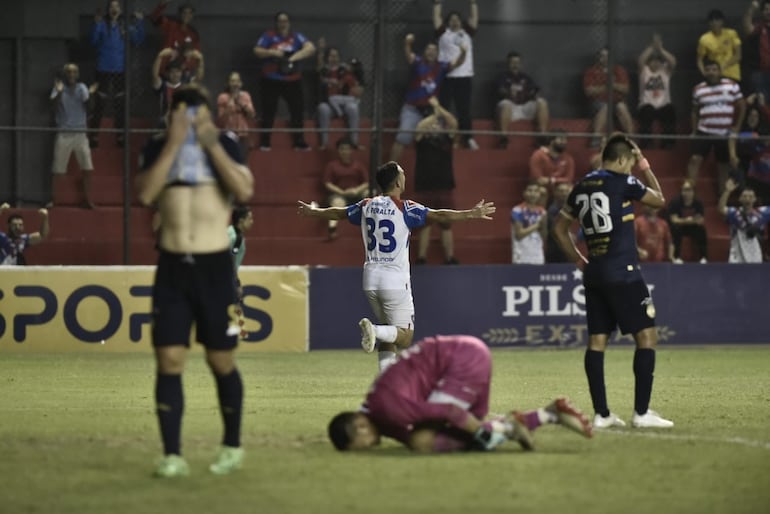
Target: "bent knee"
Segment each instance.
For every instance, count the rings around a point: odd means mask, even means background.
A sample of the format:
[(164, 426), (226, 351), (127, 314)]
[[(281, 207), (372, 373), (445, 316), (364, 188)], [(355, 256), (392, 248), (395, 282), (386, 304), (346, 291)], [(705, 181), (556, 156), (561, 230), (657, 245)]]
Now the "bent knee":
[(434, 451), (435, 435), (435, 431), (427, 429), (420, 429), (414, 431), (410, 434), (408, 443), (411, 450), (417, 453), (431, 453)]

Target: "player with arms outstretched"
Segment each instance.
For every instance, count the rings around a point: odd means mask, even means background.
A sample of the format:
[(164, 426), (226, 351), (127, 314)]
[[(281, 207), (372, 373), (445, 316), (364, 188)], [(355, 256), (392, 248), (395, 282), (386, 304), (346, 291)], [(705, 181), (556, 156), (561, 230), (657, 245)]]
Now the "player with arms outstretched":
[[(636, 343), (633, 365), (635, 377), (635, 402), (632, 426), (664, 428), (674, 426), (672, 422), (661, 417), (649, 408), (654, 373), (657, 338), (654, 304), (639, 267), (634, 227), (633, 200), (655, 208), (664, 207), (665, 201), (658, 181), (636, 144), (623, 134), (613, 134), (602, 150), (602, 168), (589, 173), (574, 187), (554, 226), (555, 238), (566, 255), (583, 270), (589, 340), (584, 362), (595, 413), (594, 428), (624, 426), (625, 422), (608, 409), (604, 376), (604, 354), (610, 335), (618, 326), (623, 334), (632, 334)], [(585, 235), (589, 254), (587, 260), (577, 249), (569, 233), (570, 226), (577, 218)], [(631, 174), (636, 166), (644, 173), (646, 185)]]
[(366, 317), (359, 322), (362, 334), (362, 347), (368, 353), (378, 350), (380, 373), (395, 361), (397, 351), (408, 347), (412, 340), (414, 328), (414, 309), (411, 288), (409, 257), (409, 239), (411, 230), (431, 222), (444, 224), (469, 219), (489, 219), (496, 209), (493, 203), (482, 200), (471, 209), (465, 210), (443, 209), (432, 209), (415, 202), (401, 198), (406, 183), (405, 172), (397, 162), (389, 161), (377, 169), (376, 180), (383, 194), (372, 198), (367, 198), (345, 207), (321, 208), (299, 201), (299, 215), (316, 217), (328, 220), (340, 220), (346, 218), (352, 223), (361, 227), (365, 253), (363, 288), (380, 325), (375, 325)]

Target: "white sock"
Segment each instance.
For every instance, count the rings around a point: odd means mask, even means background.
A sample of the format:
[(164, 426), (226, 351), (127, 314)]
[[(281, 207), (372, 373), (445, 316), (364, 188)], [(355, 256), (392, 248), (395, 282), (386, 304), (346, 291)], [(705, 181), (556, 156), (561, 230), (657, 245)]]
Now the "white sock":
[(381, 342), (392, 343), (396, 341), (398, 334), (397, 327), (390, 325), (374, 325), (375, 335), (377, 340)]
[(397, 354), (395, 352), (387, 351), (379, 351), (378, 356), (379, 370), (381, 374), (391, 365), (395, 362), (397, 358)]
[(549, 411), (544, 408), (540, 408), (536, 410), (541, 424), (553, 424), (558, 423), (558, 416), (554, 413)]

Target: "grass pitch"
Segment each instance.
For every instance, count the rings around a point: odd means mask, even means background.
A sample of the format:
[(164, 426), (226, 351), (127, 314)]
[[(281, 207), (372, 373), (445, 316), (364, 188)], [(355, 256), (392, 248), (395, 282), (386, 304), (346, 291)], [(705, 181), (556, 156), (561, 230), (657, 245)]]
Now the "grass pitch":
[[(376, 358), (359, 352), (316, 352), (308, 354), (239, 355), (246, 391), (243, 443), (248, 453), (244, 470), (229, 477), (212, 477), (206, 470), (220, 440), (221, 428), (213, 382), (198, 353), (192, 355), (184, 379), (186, 406), (182, 447), (194, 473), (187, 479), (160, 480), (149, 477), (161, 449), (153, 405), (153, 364), (150, 354), (25, 355), (0, 353), (0, 513), (115, 513), (268, 513), (525, 513), (649, 513), (770, 513), (770, 348), (665, 349), (659, 351), (652, 407), (677, 422), (673, 430), (612, 430), (587, 440), (558, 427), (548, 426), (536, 432), (537, 452), (523, 454), (513, 443), (494, 453), (415, 456), (391, 441), (369, 454), (342, 454), (335, 452), (325, 438), (326, 423), (336, 411), (358, 407), (376, 371)], [(491, 408), (495, 411), (542, 406), (558, 394), (566, 394), (588, 412), (591, 405), (582, 368), (583, 351), (495, 351)], [(632, 349), (614, 347), (607, 352), (606, 367), (609, 407), (628, 421), (633, 403)]]

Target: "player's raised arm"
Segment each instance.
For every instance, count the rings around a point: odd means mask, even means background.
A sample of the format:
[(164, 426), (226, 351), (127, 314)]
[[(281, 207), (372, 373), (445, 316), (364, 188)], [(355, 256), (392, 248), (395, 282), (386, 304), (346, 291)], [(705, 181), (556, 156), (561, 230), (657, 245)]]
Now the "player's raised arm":
[(335, 207), (319, 208), (313, 203), (309, 204), (302, 201), (298, 201), (298, 214), (302, 216), (319, 218), (327, 220), (341, 220), (347, 218), (347, 207)]
[(628, 139), (633, 148), (633, 152), (637, 160), (637, 164), (644, 175), (644, 181), (648, 189), (640, 200), (645, 205), (657, 208), (663, 208), (665, 205), (665, 199), (663, 195), (662, 190), (657, 178), (653, 172), (647, 159), (642, 154), (636, 143)]
[(426, 217), (427, 221), (442, 223), (475, 219), (479, 219), (492, 220), (491, 215), (497, 210), (493, 202), (485, 202), (483, 199), (471, 209), (463, 210), (443, 209), (429, 210)]

